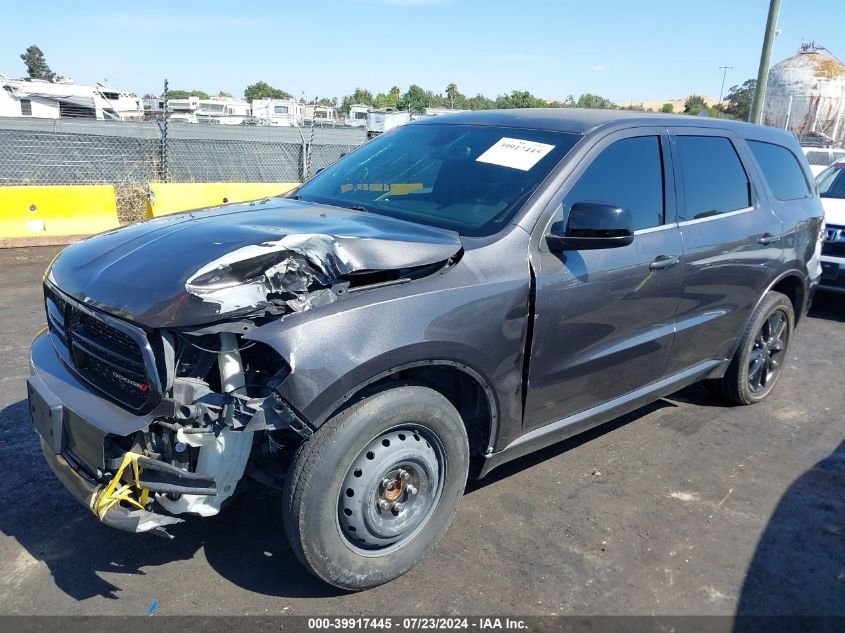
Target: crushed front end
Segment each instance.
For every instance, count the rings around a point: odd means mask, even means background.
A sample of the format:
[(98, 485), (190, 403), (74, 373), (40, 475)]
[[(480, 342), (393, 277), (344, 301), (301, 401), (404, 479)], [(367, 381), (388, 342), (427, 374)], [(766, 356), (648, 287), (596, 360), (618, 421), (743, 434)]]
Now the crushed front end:
[(261, 463), (262, 484), (280, 485), (283, 475), (279, 454), (312, 433), (309, 427), (275, 392), (290, 370), (285, 361), (265, 345), (243, 341), (239, 336), (255, 326), (252, 321), (231, 321), (195, 329), (148, 329), (92, 308), (62, 293), (45, 279), (45, 303), (48, 325), (33, 341), (28, 391), (31, 416), (48, 464), (72, 495), (106, 524), (127, 531), (166, 534), (165, 527), (181, 521), (176, 515), (190, 513), (207, 516), (216, 514), (238, 488), (251, 461)]

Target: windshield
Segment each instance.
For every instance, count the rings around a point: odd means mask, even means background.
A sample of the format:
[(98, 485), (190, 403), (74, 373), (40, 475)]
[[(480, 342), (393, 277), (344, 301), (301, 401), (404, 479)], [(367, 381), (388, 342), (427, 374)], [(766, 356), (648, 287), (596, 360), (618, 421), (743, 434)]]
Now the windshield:
[(307, 201), (352, 208), (450, 229), (467, 236), (491, 235), (508, 223), (554, 167), (581, 137), (577, 134), (512, 128), (447, 124), (424, 124), (400, 127), (371, 141), (358, 150), (324, 170), (296, 191), (296, 196)]
[(819, 175), (816, 180), (817, 187), (820, 197), (825, 198), (845, 198), (845, 168), (838, 164), (828, 168)]

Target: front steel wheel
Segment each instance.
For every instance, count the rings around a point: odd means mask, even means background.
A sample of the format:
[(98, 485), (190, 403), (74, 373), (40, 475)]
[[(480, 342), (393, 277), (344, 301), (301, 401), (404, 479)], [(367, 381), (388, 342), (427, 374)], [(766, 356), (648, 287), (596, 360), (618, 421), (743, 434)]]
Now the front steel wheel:
[(370, 588), (398, 577), (426, 556), (443, 536), (454, 517), (466, 483), (469, 464), (468, 438), (462, 419), (448, 399), (430, 388), (419, 386), (400, 386), (371, 395), (347, 408), (325, 423), (295, 453), (283, 495), (283, 521), (291, 548), (305, 567), (324, 581), (349, 591)]
[(381, 434), (370, 442), (360, 453), (348, 470), (338, 498), (338, 529), (350, 548), (365, 556), (384, 556), (394, 551), (416, 535), (425, 525), (439, 502), (446, 473), (445, 453), (439, 438), (427, 428), (416, 424), (410, 424)]

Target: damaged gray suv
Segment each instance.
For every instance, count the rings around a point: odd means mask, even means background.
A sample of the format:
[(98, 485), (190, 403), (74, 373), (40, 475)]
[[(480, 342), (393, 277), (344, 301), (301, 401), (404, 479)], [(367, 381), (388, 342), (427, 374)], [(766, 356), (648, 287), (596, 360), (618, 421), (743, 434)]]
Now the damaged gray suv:
[(328, 583), (353, 591), (397, 578), (432, 550), (454, 518), (468, 476), (481, 477), (502, 463), (576, 434), (702, 379), (733, 404), (753, 404), (769, 395), (783, 368), (796, 324), (807, 309), (819, 278), (822, 210), (796, 139), (781, 130), (708, 119), (565, 109), (468, 113), (416, 121), (367, 143), (283, 197), (163, 217), (92, 237), (65, 248), (43, 279), (47, 326), (32, 344), (28, 402), (47, 462), (69, 491), (104, 523), (119, 529), (164, 534), (185, 515), (215, 516), (238, 493), (253, 486), (278, 487), (287, 540), (303, 565)]

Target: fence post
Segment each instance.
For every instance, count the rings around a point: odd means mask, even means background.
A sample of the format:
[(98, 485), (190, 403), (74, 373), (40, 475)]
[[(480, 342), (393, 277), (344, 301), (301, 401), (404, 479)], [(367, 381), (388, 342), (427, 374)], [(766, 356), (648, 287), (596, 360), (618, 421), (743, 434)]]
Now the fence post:
[(164, 105), (164, 118), (161, 137), (160, 160), (160, 180), (165, 183), (169, 181), (168, 156), (168, 80), (165, 78), (163, 95)]

